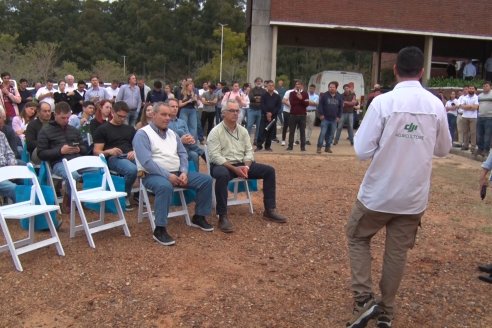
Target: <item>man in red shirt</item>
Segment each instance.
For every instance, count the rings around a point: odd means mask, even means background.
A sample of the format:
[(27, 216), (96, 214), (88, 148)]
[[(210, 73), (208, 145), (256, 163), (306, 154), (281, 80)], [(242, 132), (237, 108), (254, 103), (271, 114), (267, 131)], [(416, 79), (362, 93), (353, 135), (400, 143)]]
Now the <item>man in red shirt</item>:
[(301, 147), (301, 151), (305, 151), (305, 137), (306, 119), (307, 111), (306, 109), (309, 104), (309, 96), (307, 92), (303, 89), (303, 84), (300, 80), (296, 81), (294, 90), (290, 93), (289, 98), (290, 105), (291, 105), (289, 121), (289, 142), (288, 147), (286, 151), (293, 150), (294, 136), (297, 127), (300, 131)]

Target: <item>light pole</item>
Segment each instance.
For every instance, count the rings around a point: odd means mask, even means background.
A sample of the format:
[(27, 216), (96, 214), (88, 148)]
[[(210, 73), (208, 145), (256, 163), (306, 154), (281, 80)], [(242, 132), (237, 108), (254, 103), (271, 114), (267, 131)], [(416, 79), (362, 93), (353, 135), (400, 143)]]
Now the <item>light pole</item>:
[(219, 81), (222, 81), (222, 73), (223, 55), (223, 49), (224, 31), (224, 26), (227, 26), (227, 24), (223, 24), (219, 23), (219, 24), (221, 27), (221, 45), (220, 62), (220, 74)]
[(121, 56), (123, 57), (124, 72), (124, 77), (126, 77), (126, 55)]

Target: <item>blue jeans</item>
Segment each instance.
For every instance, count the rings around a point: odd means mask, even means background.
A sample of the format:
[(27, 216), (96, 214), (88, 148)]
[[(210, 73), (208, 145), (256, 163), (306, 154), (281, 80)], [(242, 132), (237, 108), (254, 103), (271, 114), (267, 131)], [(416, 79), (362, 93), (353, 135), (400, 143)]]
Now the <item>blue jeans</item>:
[[(65, 170), (62, 162), (61, 161), (52, 166), (52, 174), (56, 175), (62, 178), (65, 184), (65, 189), (68, 196), (71, 196), (71, 189), (67, 174)], [(81, 180), (82, 176), (77, 171), (73, 171), (72, 174), (73, 179), (77, 181)]]
[(353, 113), (342, 113), (341, 119), (339, 120), (335, 138), (336, 142), (338, 142), (345, 123), (346, 121), (348, 124), (348, 129), (349, 139), (352, 145), (353, 143), (353, 134), (354, 136), (353, 129), (354, 117)]
[(199, 171), (199, 156), (203, 155), (204, 154), (204, 150), (198, 146), (196, 142), (195, 144), (190, 144), (184, 145), (188, 155), (188, 160), (194, 162), (196, 170)]
[(204, 140), (204, 136), (203, 129), (201, 123), (201, 119), (202, 113), (201, 109), (199, 112), (197, 109), (196, 113), (197, 119), (197, 133), (198, 139), (195, 140), (203, 141)]
[(137, 167), (134, 160), (132, 161), (125, 158), (120, 158), (116, 156), (112, 156), (107, 159), (109, 169), (115, 171), (119, 174), (122, 175), (125, 181), (125, 191), (128, 197), (132, 196), (131, 195), (131, 190), (134, 183), (137, 177)]
[(323, 145), (323, 141), (327, 142), (326, 143), (326, 147), (330, 147), (333, 141), (337, 123), (336, 121), (321, 120), (321, 126), (320, 135), (319, 135), (317, 147), (322, 147)]
[(479, 117), (477, 121), (477, 144), (478, 150), (488, 152), (490, 151), (490, 149), (492, 138), (492, 118), (488, 117)]
[(455, 139), (455, 133), (457, 125), (457, 116), (448, 113), (447, 116), (448, 122), (448, 126), (452, 140), (453, 142)]
[(138, 114), (139, 114), (138, 110), (130, 110), (128, 113), (127, 117), (127, 121), (128, 125), (133, 126), (135, 126), (136, 123), (138, 118)]
[(250, 108), (247, 113), (247, 129), (249, 134), (251, 134), (253, 124), (255, 124), (256, 128), (255, 136), (254, 141), (258, 141), (258, 138), (260, 129), (260, 125), (262, 117), (262, 113), (261, 109), (254, 109)]
[(216, 125), (220, 123), (222, 120), (222, 114), (221, 112), (222, 108), (218, 106), (216, 106), (215, 109), (216, 109), (215, 114), (215, 121)]
[(16, 191), (15, 193), (16, 187), (17, 185), (14, 183), (8, 180), (7, 180), (0, 182), (0, 196), (10, 198), (15, 204), (15, 197)]
[[(144, 177), (143, 182), (144, 186), (152, 191), (155, 195), (154, 209), (155, 213), (155, 220), (156, 226), (166, 227), (168, 222), (168, 217), (169, 207), (172, 203), (173, 191), (173, 187), (169, 180), (165, 176), (151, 174)], [(188, 172), (188, 188), (196, 191), (196, 198), (195, 215), (207, 216), (211, 214), (212, 192), (212, 180), (211, 176), (195, 172)]]
[(187, 124), (190, 134), (196, 139), (194, 140), (198, 140), (198, 136), (197, 123), (198, 123), (197, 112), (195, 108), (188, 108), (184, 107), (186, 108), (181, 108), (179, 116), (179, 118), (184, 120)]

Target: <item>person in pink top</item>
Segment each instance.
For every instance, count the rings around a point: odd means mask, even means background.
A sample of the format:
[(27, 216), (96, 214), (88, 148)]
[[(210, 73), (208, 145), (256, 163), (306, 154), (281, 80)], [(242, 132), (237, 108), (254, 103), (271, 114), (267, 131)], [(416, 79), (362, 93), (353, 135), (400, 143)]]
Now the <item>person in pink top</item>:
[(12, 128), (22, 141), (26, 138), (24, 134), (26, 129), (29, 122), (35, 119), (36, 113), (37, 104), (33, 102), (27, 102), (24, 108), (21, 112), (19, 116), (15, 116), (12, 120)]
[(11, 83), (10, 78), (10, 73), (4, 72), (0, 74), (2, 80), (2, 84), (0, 86), (1, 90), (0, 105), (2, 105), (5, 110), (6, 115), (8, 120), (7, 122), (12, 122), (12, 118), (19, 115), (18, 107), (17, 104), (21, 103), (21, 97), (17, 88)]

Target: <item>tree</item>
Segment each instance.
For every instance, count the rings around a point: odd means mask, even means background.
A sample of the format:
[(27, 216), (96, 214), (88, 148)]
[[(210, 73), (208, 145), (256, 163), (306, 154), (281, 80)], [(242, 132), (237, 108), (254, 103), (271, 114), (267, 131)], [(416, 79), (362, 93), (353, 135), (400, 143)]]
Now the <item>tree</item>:
[(105, 59), (103, 60), (98, 60), (92, 68), (92, 73), (98, 75), (98, 77), (104, 81), (108, 81), (117, 80), (122, 81), (127, 80), (123, 73), (123, 67), (119, 63), (111, 61)]
[(59, 80), (63, 79), (66, 75), (70, 74), (74, 76), (76, 80), (88, 80), (90, 75), (90, 72), (83, 70), (79, 69), (78, 65), (74, 62), (67, 61), (63, 61), (62, 65), (55, 68), (55, 76), (57, 80)]
[[(229, 27), (224, 27), (223, 67), (222, 79), (226, 81), (243, 80), (246, 78), (246, 52), (247, 48), (244, 33), (239, 33), (233, 32)], [(213, 34), (217, 41), (214, 47), (213, 56), (209, 63), (204, 65), (198, 69), (196, 80), (218, 80), (220, 73), (220, 52), (221, 28), (219, 27), (214, 30)]]

